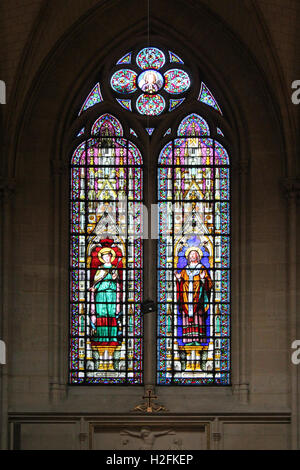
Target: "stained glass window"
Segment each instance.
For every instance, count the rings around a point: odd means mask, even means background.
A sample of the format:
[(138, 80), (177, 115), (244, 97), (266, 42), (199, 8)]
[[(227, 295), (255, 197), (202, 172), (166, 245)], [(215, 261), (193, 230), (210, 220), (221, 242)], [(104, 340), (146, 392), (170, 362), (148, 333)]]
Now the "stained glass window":
[[(120, 67), (112, 75), (110, 79), (111, 90), (119, 96), (115, 98), (122, 107), (132, 112), (136, 109), (139, 114), (146, 116), (158, 116), (167, 111), (171, 112), (182, 104), (186, 97), (184, 96), (190, 88), (191, 82), (189, 74), (185, 68), (184, 62), (174, 53), (170, 51), (163, 51), (155, 47), (147, 47), (139, 50), (131, 52), (123, 56), (117, 63)], [(130, 68), (124, 67), (130, 63)], [(173, 95), (177, 95), (175, 100)], [(119, 97), (123, 94), (123, 98)]]
[(139, 75), (137, 83), (138, 83), (138, 87), (144, 92), (151, 94), (155, 93), (160, 90), (163, 86), (164, 81), (163, 77), (159, 71), (149, 69)]
[(230, 176), (229, 157), (225, 148), (211, 136), (208, 123), (200, 115), (192, 114), (184, 119), (179, 126), (176, 138), (165, 145), (159, 156), (158, 175), (159, 230), (158, 253), (158, 341), (157, 346), (158, 368), (157, 382), (161, 385), (230, 385)]
[(143, 94), (145, 95), (140, 95), (136, 103), (136, 106), (139, 113), (143, 115), (154, 116), (156, 116), (162, 113), (165, 107), (165, 102), (164, 98), (160, 95), (153, 95), (155, 96)]
[(148, 47), (143, 49), (138, 53), (136, 60), (138, 66), (143, 69), (159, 69), (163, 67), (165, 63), (165, 57), (164, 53), (160, 50), (156, 48), (152, 47)]
[[(83, 103), (79, 115), (86, 111), (84, 122), (80, 119), (76, 127), (77, 147), (73, 153), (70, 166), (71, 182), (70, 227), (70, 332), (69, 383), (74, 384), (143, 384), (143, 326), (141, 313), (143, 273), (143, 165), (141, 152), (137, 146), (144, 130), (148, 136), (149, 154), (154, 155), (152, 144), (160, 135), (164, 142), (158, 161), (158, 225), (159, 229), (157, 271), (157, 384), (162, 385), (229, 385), (231, 380), (230, 371), (230, 168), (228, 152), (222, 144), (225, 140), (220, 116), (217, 128), (213, 122), (213, 110), (209, 122), (196, 112), (189, 114), (174, 127), (168, 115), (180, 106), (190, 108), (193, 100), (198, 109), (210, 111), (201, 102), (223, 115), (221, 109), (210, 89), (201, 81), (202, 77), (192, 80), (189, 67), (177, 54), (163, 47), (141, 46), (113, 60), (111, 73), (106, 77), (101, 76)], [(120, 115), (131, 117), (126, 127), (122, 119), (105, 112), (109, 107), (109, 100), (119, 107)], [(106, 79), (107, 101), (104, 106), (100, 85)], [(196, 95), (192, 85), (200, 79), (201, 85), (200, 95)], [(90, 108), (97, 104), (100, 116), (96, 119)], [(146, 184), (154, 185), (147, 173)], [(164, 126), (164, 113), (168, 124)]]
[(117, 65), (122, 64), (127, 64), (131, 63), (131, 58), (132, 54), (131, 52), (126, 54), (117, 62)]
[(131, 100), (129, 99), (116, 99), (119, 104), (125, 109), (129, 111), (133, 111), (132, 110)]
[(156, 128), (146, 128), (146, 130), (150, 137), (152, 135), (155, 129)]
[(183, 98), (179, 99), (170, 99), (169, 110), (170, 111), (172, 111), (182, 104), (185, 99), (186, 98)]
[(206, 85), (202, 82), (201, 84), (201, 88), (200, 93), (198, 99), (201, 102), (213, 108), (221, 114), (222, 114), (221, 108), (220, 107), (217, 102), (212, 93)]
[(179, 63), (183, 64), (184, 63), (180, 57), (176, 54), (170, 51), (169, 50), (169, 54), (170, 62), (173, 63)]
[(103, 98), (101, 92), (100, 85), (98, 82), (91, 91), (84, 102), (79, 112), (79, 116), (85, 111), (91, 107), (103, 101)]
[(177, 69), (172, 69), (170, 70), (164, 74), (165, 82), (165, 90), (170, 93), (173, 94), (179, 94), (184, 92), (189, 88), (190, 84), (190, 80), (188, 75), (185, 71)]
[(85, 130), (85, 127), (83, 127), (83, 129), (82, 127), (76, 136), (79, 137), (84, 134)]
[(135, 131), (131, 128), (130, 129), (130, 134), (137, 138), (138, 138), (138, 136)]
[(80, 144), (74, 152), (71, 161), (71, 208), (70, 267), (70, 374), (69, 381), (73, 384), (141, 384), (143, 379), (142, 374), (142, 322), (140, 310), (142, 294), (142, 156), (137, 146), (124, 137), (123, 127), (118, 119), (108, 113), (98, 118), (92, 126), (90, 138)]
[(117, 92), (124, 93), (132, 93), (136, 91), (136, 80), (137, 74), (133, 71), (129, 69), (121, 69), (121, 70), (114, 73), (111, 79), (111, 85), (113, 89)]

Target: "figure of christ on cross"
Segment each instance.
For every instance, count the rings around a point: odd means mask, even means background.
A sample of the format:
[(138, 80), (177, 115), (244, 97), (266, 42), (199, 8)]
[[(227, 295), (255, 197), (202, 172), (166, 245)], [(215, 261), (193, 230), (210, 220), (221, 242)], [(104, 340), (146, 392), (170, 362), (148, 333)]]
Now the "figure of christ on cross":
[(163, 430), (154, 432), (148, 427), (144, 427), (139, 431), (138, 432), (125, 429), (125, 430), (121, 432), (121, 435), (128, 435), (142, 440), (142, 444), (139, 450), (152, 450), (156, 439), (158, 437), (166, 435), (172, 435), (176, 434), (174, 431), (170, 430)]

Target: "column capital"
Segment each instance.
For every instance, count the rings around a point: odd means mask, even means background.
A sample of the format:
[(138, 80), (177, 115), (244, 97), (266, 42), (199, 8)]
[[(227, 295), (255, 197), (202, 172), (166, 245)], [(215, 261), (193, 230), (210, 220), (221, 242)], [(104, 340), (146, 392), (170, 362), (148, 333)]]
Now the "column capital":
[(16, 180), (14, 178), (6, 177), (0, 177), (0, 200), (1, 200), (5, 203), (9, 202), (11, 199), (15, 191), (16, 184)]
[(285, 195), (288, 200), (294, 200), (299, 202), (300, 200), (300, 177), (288, 177), (286, 178), (282, 178), (280, 182), (283, 189)]

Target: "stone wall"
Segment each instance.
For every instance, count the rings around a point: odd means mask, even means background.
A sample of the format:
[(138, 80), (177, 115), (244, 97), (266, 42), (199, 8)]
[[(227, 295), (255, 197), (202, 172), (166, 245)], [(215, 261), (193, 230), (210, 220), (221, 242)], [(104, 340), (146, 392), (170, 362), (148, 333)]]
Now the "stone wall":
[[(157, 446), (194, 446), (227, 449), (254, 448), (297, 448), (298, 423), (297, 368), (291, 364), (291, 342), (297, 338), (296, 311), (297, 238), (296, 199), (299, 189), (297, 177), (297, 159), (299, 144), (297, 139), (298, 109), (290, 101), (290, 81), (299, 78), (299, 58), (293, 51), (299, 35), (295, 18), (300, 12), (298, 1), (230, 1), (230, 8), (221, 0), (195, 2), (167, 1), (151, 1), (151, 36), (154, 41), (177, 45), (205, 76), (222, 101), (230, 143), (233, 168), (232, 204), (233, 208), (232, 322), (233, 386), (219, 389), (156, 387), (156, 394), (170, 412), (153, 419), (146, 416), (132, 418), (131, 411), (142, 399), (144, 387), (71, 387), (67, 385), (68, 327), (68, 160), (73, 144), (72, 128), (76, 112), (111, 54), (147, 40), (146, 2), (105, 2), (71, 0), (44, 2), (2, 0), (1, 7), (5, 13), (1, 18), (4, 52), (0, 62), (0, 78), (7, 82), (9, 104), (0, 106), (3, 130), (1, 144), (3, 163), (1, 182), (1, 201), (5, 216), (2, 221), (2, 307), (1, 336), (7, 344), (7, 365), (1, 366), (2, 448), (98, 448), (103, 440), (119, 445), (126, 421), (135, 433), (148, 425), (154, 433), (171, 427), (175, 433), (156, 442)], [(154, 385), (153, 358), (148, 356), (146, 387)], [(154, 166), (160, 145), (157, 141), (147, 158), (148, 167)], [(129, 448), (139, 448), (141, 439), (127, 441)], [(150, 338), (155, 341), (155, 322), (149, 322)], [(147, 251), (148, 266), (154, 266), (152, 250)], [(99, 440), (100, 428), (105, 420), (106, 432)], [(160, 125), (161, 130), (172, 120), (169, 115)]]

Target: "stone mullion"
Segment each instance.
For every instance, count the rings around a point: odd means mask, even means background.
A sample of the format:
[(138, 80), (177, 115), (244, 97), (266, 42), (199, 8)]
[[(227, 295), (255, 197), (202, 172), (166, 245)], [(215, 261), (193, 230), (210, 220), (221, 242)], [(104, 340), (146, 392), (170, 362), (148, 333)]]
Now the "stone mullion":
[[(145, 183), (144, 188), (145, 199), (145, 204), (148, 214), (147, 220), (148, 224), (148, 235), (144, 241), (144, 291), (144, 299), (151, 299), (156, 303), (156, 285), (155, 281), (156, 277), (156, 261), (155, 250), (156, 240), (152, 239), (151, 228), (151, 206), (156, 202), (155, 186), (153, 183), (156, 178), (156, 166), (150, 161), (151, 155), (149, 144), (145, 157), (147, 164), (144, 170), (144, 179)], [(149, 312), (144, 315), (144, 378), (145, 392), (150, 389), (154, 390), (156, 379), (156, 329), (156, 312)]]

